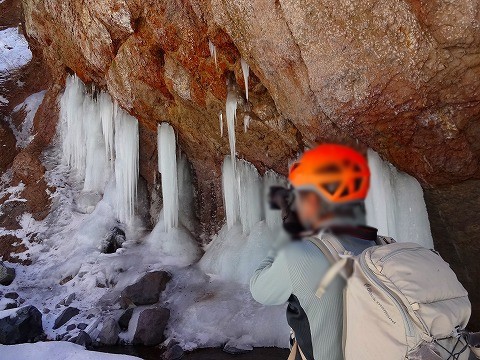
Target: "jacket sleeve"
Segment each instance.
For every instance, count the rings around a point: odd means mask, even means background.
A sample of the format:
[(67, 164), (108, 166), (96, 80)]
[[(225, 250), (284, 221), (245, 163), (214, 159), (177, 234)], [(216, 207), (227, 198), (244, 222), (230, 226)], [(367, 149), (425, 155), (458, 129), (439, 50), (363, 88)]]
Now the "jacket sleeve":
[(292, 284), (286, 258), (284, 251), (280, 251), (277, 256), (271, 255), (268, 256), (262, 261), (252, 277), (250, 281), (250, 290), (254, 299), (260, 303), (267, 305), (279, 305), (285, 303), (293, 292)]

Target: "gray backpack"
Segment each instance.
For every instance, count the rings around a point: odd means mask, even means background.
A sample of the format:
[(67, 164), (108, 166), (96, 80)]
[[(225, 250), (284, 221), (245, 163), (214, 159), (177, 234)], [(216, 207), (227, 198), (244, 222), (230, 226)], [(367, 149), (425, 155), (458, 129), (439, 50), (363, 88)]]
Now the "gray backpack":
[(471, 352), (480, 360), (480, 333), (467, 333), (465, 329), (471, 314), (471, 306), (467, 293), (448, 264), (435, 251), (427, 249), (415, 243), (396, 243), (390, 238), (379, 236), (377, 240), (378, 245), (367, 249), (357, 256), (347, 252), (338, 239), (330, 234), (322, 234), (310, 239), (324, 254), (332, 265), (320, 283), (316, 295), (321, 297), (333, 279), (340, 273), (347, 281), (344, 298), (344, 360), (468, 360)]

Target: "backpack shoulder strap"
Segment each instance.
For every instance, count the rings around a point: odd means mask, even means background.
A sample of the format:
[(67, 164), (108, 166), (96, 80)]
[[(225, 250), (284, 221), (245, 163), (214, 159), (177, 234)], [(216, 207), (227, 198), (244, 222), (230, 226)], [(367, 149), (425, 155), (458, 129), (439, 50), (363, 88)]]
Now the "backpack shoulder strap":
[(353, 261), (350, 253), (349, 255), (344, 247), (336, 237), (330, 234), (318, 234), (320, 235), (309, 238), (308, 239), (316, 245), (320, 249), (332, 266), (329, 269), (320, 282), (317, 288), (316, 297), (321, 298), (332, 281), (339, 275), (346, 279), (350, 276), (353, 270)]

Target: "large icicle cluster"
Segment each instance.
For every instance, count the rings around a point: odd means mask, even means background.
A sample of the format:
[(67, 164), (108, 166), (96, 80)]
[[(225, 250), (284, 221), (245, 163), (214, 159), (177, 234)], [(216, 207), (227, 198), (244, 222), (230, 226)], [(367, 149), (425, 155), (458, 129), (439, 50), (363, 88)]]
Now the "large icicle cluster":
[(116, 208), (118, 217), (120, 221), (129, 223), (133, 218), (134, 214), (134, 207), (137, 196), (137, 185), (139, 170), (139, 144), (138, 121), (127, 113), (119, 110), (115, 117), (115, 151), (116, 155), (115, 164), (115, 177), (117, 193), (117, 204)]
[(371, 173), (371, 186), (366, 200), (367, 216), (367, 222), (371, 225), (379, 229), (379, 234), (390, 236), (401, 242), (416, 242), (428, 248), (433, 248), (433, 242), (426, 207), (423, 196), (423, 191), (417, 180), (411, 176), (398, 170), (391, 164), (382, 160), (378, 154), (372, 150), (368, 150), (368, 160)]
[(174, 129), (167, 123), (165, 122), (158, 126), (158, 167), (161, 177), (163, 204), (163, 213), (166, 231), (168, 231), (178, 226), (178, 216), (179, 212), (178, 195), (177, 169), (176, 146), (176, 141)]
[(137, 120), (115, 105), (107, 93), (101, 92), (94, 95), (89, 93), (77, 75), (67, 77), (65, 91), (60, 100), (61, 134), (63, 152), (66, 163), (75, 170), (78, 177), (84, 180), (84, 191), (99, 193), (103, 193), (107, 181), (112, 174), (113, 164), (115, 162), (114, 172), (117, 202), (116, 210), (118, 219), (123, 222), (127, 223), (133, 218), (139, 168), (138, 124)]

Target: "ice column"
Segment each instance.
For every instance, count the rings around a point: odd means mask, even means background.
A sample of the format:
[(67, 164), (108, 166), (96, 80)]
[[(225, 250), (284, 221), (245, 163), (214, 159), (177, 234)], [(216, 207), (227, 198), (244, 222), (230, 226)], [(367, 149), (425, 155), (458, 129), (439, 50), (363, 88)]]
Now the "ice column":
[(377, 153), (369, 149), (368, 152), (368, 160), (371, 173), (371, 183), (369, 192), (366, 200), (367, 216), (367, 222), (371, 225), (379, 229), (379, 234), (391, 236), (399, 242), (416, 242), (428, 248), (433, 248), (433, 243), (427, 211), (423, 196), (423, 191), (417, 180), (411, 176), (398, 170), (391, 164), (382, 160)]
[(105, 146), (105, 151), (107, 159), (111, 161), (111, 164), (113, 164), (114, 156), (114, 108), (112, 100), (108, 93), (102, 92), (98, 97), (99, 114), (100, 115)]
[[(235, 125), (236, 117), (237, 101), (236, 94), (232, 91), (229, 90), (227, 95), (226, 104), (226, 113), (227, 127), (229, 139), (229, 143), (231, 155), (231, 158), (234, 159), (236, 155), (235, 142), (236, 142), (235, 135)], [(233, 163), (233, 167), (235, 168), (235, 163)]]
[(246, 100), (248, 101), (249, 95), (248, 89), (249, 71), (249, 66), (247, 62), (242, 58), (241, 59), (241, 66), (243, 74), (245, 87), (246, 96)]
[(222, 180), (224, 201), (224, 205), (226, 217), (227, 224), (228, 228), (232, 228), (239, 219), (239, 202), (237, 189), (236, 182), (235, 167), (231, 157), (226, 156), (223, 163), (222, 168)]
[(67, 77), (65, 91), (60, 100), (61, 132), (62, 144), (64, 157), (68, 165), (77, 171), (82, 178), (85, 171), (85, 139), (83, 115), (83, 104), (85, 96), (85, 87), (78, 77), (75, 75)]
[(105, 150), (105, 144), (102, 129), (102, 125), (99, 113), (99, 107), (93, 98), (89, 96), (84, 97), (83, 110), (83, 119), (85, 127), (86, 155), (86, 166), (85, 173), (84, 190), (91, 191), (102, 192), (105, 186), (106, 175), (105, 173), (107, 161)]
[(237, 160), (237, 165), (236, 169), (238, 194), (240, 215), (240, 222), (241, 222), (244, 234), (249, 234), (250, 232), (257, 223), (263, 219), (262, 188), (262, 182), (257, 170), (252, 164), (243, 160)]
[(115, 118), (115, 151), (116, 155), (115, 164), (115, 173), (117, 200), (117, 205), (116, 209), (118, 219), (123, 222), (129, 223), (133, 220), (135, 203), (137, 195), (137, 185), (139, 170), (139, 144), (138, 121), (119, 108)]
[(218, 117), (219, 115), (219, 122), (220, 132), (220, 136), (223, 137), (223, 115), (222, 111), (220, 111)]
[(165, 122), (158, 126), (158, 165), (161, 176), (163, 203), (163, 211), (166, 231), (168, 231), (178, 226), (178, 211), (179, 207), (178, 200), (177, 163), (176, 152), (176, 144), (175, 133), (173, 129), (168, 123)]

